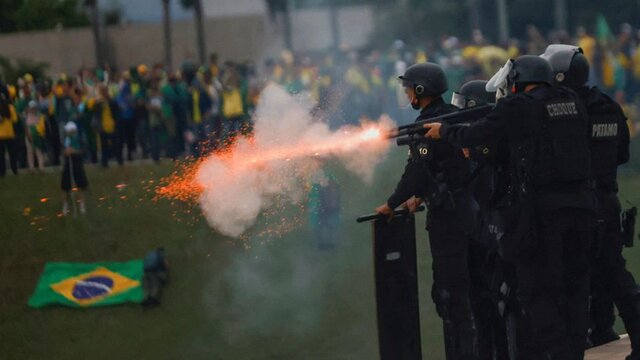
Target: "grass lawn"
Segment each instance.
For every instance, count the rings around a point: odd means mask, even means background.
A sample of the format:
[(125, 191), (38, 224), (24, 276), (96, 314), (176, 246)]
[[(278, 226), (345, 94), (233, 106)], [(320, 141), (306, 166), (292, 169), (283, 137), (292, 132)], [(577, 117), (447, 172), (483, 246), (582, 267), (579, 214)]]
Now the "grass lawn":
[[(209, 228), (197, 209), (167, 200), (154, 201), (152, 191), (159, 179), (172, 171), (171, 164), (115, 167), (109, 169), (87, 168), (91, 189), (88, 195), (88, 214), (77, 218), (57, 216), (62, 202), (58, 174), (7, 176), (0, 184), (0, 359), (247, 359), (377, 359), (377, 348), (370, 226), (353, 221), (358, 214), (367, 213), (384, 200), (397, 181), (406, 153), (405, 149), (394, 149), (388, 161), (381, 165), (373, 184), (367, 185), (345, 172), (339, 172), (338, 179), (342, 187), (343, 207), (338, 247), (332, 251), (318, 251), (308, 228), (302, 226), (278, 239), (255, 235), (240, 240), (223, 237)], [(91, 262), (96, 261), (121, 261), (143, 257), (145, 252), (159, 246), (166, 248), (171, 268), (171, 277), (160, 307), (146, 311), (137, 305), (80, 310), (57, 307), (35, 310), (28, 308), (26, 302), (34, 288), (44, 264), (49, 261)], [(441, 325), (429, 296), (431, 281), (430, 258), (424, 229), (424, 215), (418, 221), (421, 317), (424, 359), (443, 359)], [(639, 178), (627, 176), (622, 179), (621, 197), (640, 205)], [(640, 274), (639, 247), (624, 250), (633, 274)], [(286, 216), (307, 218), (293, 208)], [(260, 234), (265, 221), (250, 232)]]

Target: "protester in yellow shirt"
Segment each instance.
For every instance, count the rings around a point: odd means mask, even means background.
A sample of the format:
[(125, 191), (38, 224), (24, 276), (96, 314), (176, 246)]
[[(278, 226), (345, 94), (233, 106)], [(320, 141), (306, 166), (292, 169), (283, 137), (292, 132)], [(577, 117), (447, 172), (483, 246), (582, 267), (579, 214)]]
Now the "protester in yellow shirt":
[(123, 165), (122, 147), (117, 144), (118, 138), (116, 133), (117, 121), (117, 106), (114, 100), (110, 97), (109, 90), (105, 85), (101, 84), (98, 89), (99, 95), (95, 102), (89, 102), (88, 106), (89, 110), (93, 110), (100, 129), (99, 134), (100, 138), (101, 158), (101, 165), (108, 168), (108, 162), (111, 157), (115, 156), (119, 165)]
[(4, 85), (0, 85), (0, 177), (4, 177), (6, 172), (5, 155), (8, 151), (11, 169), (16, 176), (18, 172), (17, 161), (17, 150), (16, 137), (14, 128), (14, 124), (17, 123), (18, 119), (16, 111), (14, 107), (11, 103), (8, 88)]
[(223, 143), (228, 144), (234, 141), (235, 137), (241, 132), (246, 114), (244, 110), (245, 108), (241, 92), (239, 75), (235, 69), (229, 69), (224, 80), (221, 95), (221, 111), (223, 118), (222, 122), (223, 128)]

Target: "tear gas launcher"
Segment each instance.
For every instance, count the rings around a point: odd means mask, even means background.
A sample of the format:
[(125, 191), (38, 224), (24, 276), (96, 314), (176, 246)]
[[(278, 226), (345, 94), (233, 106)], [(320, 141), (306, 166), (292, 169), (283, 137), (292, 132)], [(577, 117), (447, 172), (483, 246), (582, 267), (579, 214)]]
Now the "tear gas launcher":
[(390, 130), (387, 136), (390, 139), (396, 138), (396, 142), (398, 146), (408, 145), (417, 140), (421, 140), (426, 132), (426, 130), (423, 126), (424, 124), (437, 122), (451, 124), (458, 124), (460, 125), (469, 124), (487, 115), (495, 106), (492, 104), (475, 107), (433, 117), (422, 120)]

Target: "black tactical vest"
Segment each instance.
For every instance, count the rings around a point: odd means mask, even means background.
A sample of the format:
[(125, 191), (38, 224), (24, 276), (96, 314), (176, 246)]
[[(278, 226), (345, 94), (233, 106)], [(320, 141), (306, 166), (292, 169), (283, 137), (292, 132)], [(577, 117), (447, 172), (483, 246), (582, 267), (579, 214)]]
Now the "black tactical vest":
[(590, 150), (588, 132), (588, 120), (583, 106), (578, 96), (572, 90), (561, 88), (551, 88), (547, 91), (538, 93), (538, 99), (543, 107), (538, 114), (540, 123), (539, 122), (538, 136), (531, 137), (530, 144), (524, 145), (530, 147), (532, 163), (527, 172), (533, 186), (539, 188), (562, 186), (585, 181), (590, 178)]
[(579, 93), (587, 109), (589, 115), (590, 125), (590, 131), (592, 176), (598, 186), (613, 191), (616, 187), (616, 178), (618, 162), (618, 150), (620, 134), (623, 130), (619, 126), (626, 126), (626, 122), (619, 106), (610, 98), (595, 88), (580, 89)]
[[(426, 165), (436, 181), (445, 183), (450, 190), (455, 190), (465, 186), (465, 181), (469, 176), (471, 172), (470, 167), (470, 160), (464, 157), (462, 150), (442, 140), (438, 140), (426, 139), (424, 142), (420, 143), (417, 150), (421, 159), (426, 161)], [(441, 98), (433, 101), (426, 109), (424, 109), (415, 121), (420, 121), (457, 111), (456, 107), (445, 103)]]

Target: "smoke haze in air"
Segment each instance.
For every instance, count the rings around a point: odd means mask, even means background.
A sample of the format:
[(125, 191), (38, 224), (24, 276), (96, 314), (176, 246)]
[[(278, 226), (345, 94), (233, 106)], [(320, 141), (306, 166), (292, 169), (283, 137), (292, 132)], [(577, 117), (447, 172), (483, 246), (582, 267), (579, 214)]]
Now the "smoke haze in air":
[(325, 160), (329, 158), (338, 158), (346, 169), (358, 175), (366, 182), (372, 179), (376, 165), (384, 160), (389, 147), (389, 141), (380, 136), (380, 131), (394, 126), (388, 117), (381, 118), (378, 124), (364, 124), (360, 127), (343, 127), (332, 132), (326, 123), (313, 118), (311, 114), (313, 103), (304, 95), (293, 96), (277, 85), (268, 85), (262, 93), (254, 118), (254, 140), (241, 139), (226, 153), (212, 155), (202, 163), (196, 176), (196, 180), (203, 190), (200, 199), (200, 205), (209, 224), (221, 233), (233, 237), (238, 237), (255, 223), (259, 215), (265, 210), (282, 207), (283, 203), (298, 204), (306, 197), (305, 185), (317, 178)]

